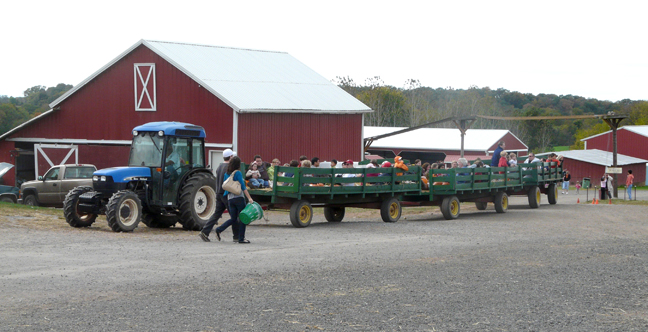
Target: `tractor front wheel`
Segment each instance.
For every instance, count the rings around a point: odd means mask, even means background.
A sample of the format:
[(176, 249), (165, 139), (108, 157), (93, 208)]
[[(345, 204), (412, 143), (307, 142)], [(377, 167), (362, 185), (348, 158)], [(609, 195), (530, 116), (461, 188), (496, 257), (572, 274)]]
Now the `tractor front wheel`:
[(141, 202), (136, 193), (128, 190), (124, 190), (116, 193), (110, 198), (106, 207), (106, 218), (111, 229), (116, 232), (120, 231), (125, 232), (133, 231), (138, 225), (142, 216), (142, 207)]
[(69, 192), (66, 196), (64, 202), (64, 206), (63, 210), (66, 221), (70, 226), (79, 228), (80, 227), (88, 227), (92, 225), (95, 221), (97, 217), (97, 214), (82, 213), (78, 211), (79, 197), (85, 193), (93, 190), (93, 187), (76, 187)]

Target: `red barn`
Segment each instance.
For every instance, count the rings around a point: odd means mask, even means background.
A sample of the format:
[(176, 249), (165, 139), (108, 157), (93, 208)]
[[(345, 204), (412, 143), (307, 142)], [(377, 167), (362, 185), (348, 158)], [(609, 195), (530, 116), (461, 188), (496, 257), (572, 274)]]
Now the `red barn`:
[(278, 158), (284, 163), (303, 155), (325, 159), (359, 159), (362, 155), (363, 115), (371, 109), (287, 53), (167, 42), (141, 40), (50, 105), (50, 110), (0, 136), (0, 160), (16, 165), (16, 173), (4, 178), (6, 183), (25, 180), (41, 175), (52, 165), (64, 163), (90, 163), (102, 168), (127, 164), (132, 127), (154, 121), (175, 121), (191, 123), (204, 127), (207, 133), (206, 145), (210, 165), (217, 165), (222, 159), (222, 149), (231, 148), (248, 164), (256, 153), (266, 160)]
[[(424, 162), (434, 162), (442, 160), (449, 161), (455, 161), (459, 158), (461, 151), (461, 134), (459, 129), (449, 128), (421, 128), (400, 134), (379, 139), (373, 142), (368, 150), (370, 153), (388, 158), (392, 158), (397, 155), (410, 160), (420, 159)], [(478, 158), (490, 164), (492, 154), (500, 142), (505, 142), (507, 152), (515, 152), (519, 156), (527, 156), (529, 147), (508, 130), (488, 129), (469, 129), (464, 138), (464, 157), (471, 161)], [(404, 127), (377, 127), (365, 126), (364, 131), (365, 138), (381, 135), (404, 129)]]
[[(605, 173), (606, 167), (613, 165), (613, 153), (596, 149), (589, 149), (587, 150), (574, 150), (553, 152), (564, 157), (563, 166), (564, 170), (570, 171), (572, 178), (572, 184), (582, 181), (583, 178), (589, 178), (592, 182), (592, 186), (599, 185), (600, 179)], [(621, 154), (617, 154), (617, 163), (618, 167), (622, 168), (622, 173), (617, 176), (618, 185), (625, 185), (626, 178), (628, 170), (633, 170), (634, 184), (643, 184), (646, 180), (646, 164), (648, 160), (641, 159)], [(550, 153), (543, 153), (536, 156), (543, 157)]]
[[(645, 125), (641, 126), (628, 125), (622, 127), (617, 130), (617, 153), (641, 159), (648, 159), (648, 126)], [(580, 141), (584, 141), (584, 150), (595, 149), (612, 152), (613, 150), (613, 139), (612, 130), (606, 132), (585, 138)]]

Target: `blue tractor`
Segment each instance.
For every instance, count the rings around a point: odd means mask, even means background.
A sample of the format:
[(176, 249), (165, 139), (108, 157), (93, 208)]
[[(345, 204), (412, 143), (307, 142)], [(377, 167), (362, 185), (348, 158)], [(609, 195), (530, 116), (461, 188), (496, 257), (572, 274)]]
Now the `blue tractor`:
[(67, 194), (64, 203), (64, 213), (67, 223), (74, 227), (87, 227), (93, 224), (99, 214), (105, 214), (109, 225), (113, 231), (133, 231), (141, 221), (150, 227), (161, 228), (170, 227), (179, 222), (186, 230), (200, 230), (215, 212), (215, 179), (210, 169), (206, 167), (204, 143), (205, 132), (202, 127), (190, 124), (175, 122), (154, 122), (134, 127), (128, 167), (118, 167), (99, 170), (93, 174), (93, 187), (76, 187)]

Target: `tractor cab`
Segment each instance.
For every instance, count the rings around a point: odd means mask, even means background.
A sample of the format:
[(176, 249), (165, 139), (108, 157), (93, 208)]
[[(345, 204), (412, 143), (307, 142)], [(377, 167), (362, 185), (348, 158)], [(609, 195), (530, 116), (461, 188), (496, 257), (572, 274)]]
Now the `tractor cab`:
[(177, 203), (179, 187), (185, 177), (194, 169), (205, 169), (204, 141), (205, 133), (202, 127), (173, 122), (156, 122), (136, 127), (133, 131), (133, 138), (130, 152), (129, 167), (150, 167), (151, 177), (149, 183), (151, 206), (176, 207)]

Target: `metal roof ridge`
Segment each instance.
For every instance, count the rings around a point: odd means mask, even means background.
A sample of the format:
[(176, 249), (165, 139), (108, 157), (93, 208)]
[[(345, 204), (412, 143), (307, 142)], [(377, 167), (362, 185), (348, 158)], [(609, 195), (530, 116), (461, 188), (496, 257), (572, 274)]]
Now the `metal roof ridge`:
[(149, 42), (159, 43), (172, 44), (192, 46), (205, 47), (238, 50), (249, 51), (260, 52), (275, 53), (286, 54), (290, 53), (282, 51), (264, 50), (247, 48), (237, 47), (233, 47), (213, 45), (195, 43), (179, 42), (166, 41), (154, 40), (143, 40)]

